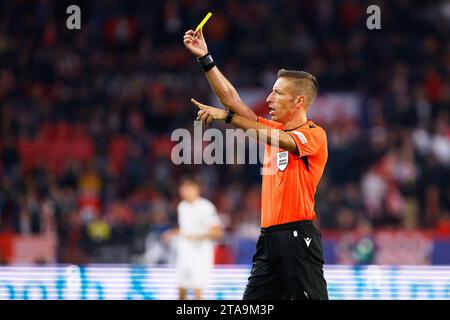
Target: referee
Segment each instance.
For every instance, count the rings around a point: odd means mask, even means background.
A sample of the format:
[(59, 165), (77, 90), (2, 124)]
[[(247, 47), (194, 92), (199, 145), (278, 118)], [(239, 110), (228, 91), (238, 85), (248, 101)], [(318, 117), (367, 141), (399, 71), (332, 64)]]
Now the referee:
[(271, 92), (267, 99), (272, 120), (268, 120), (258, 116), (246, 105), (242, 102), (236, 90), (219, 70), (208, 52), (207, 45), (201, 30), (197, 31), (189, 30), (184, 34), (184, 44), (189, 51), (195, 55), (217, 97), (227, 110), (219, 109), (191, 100), (199, 109), (198, 119), (207, 124), (221, 119), (242, 130), (254, 129), (258, 140), (267, 143), (265, 152), (264, 169), (273, 173), (263, 174), (262, 187), (261, 231), (257, 244), (257, 249), (253, 259), (251, 273), (243, 296), (243, 300), (284, 299), (305, 299), (324, 300), (328, 299), (327, 286), (323, 271), (323, 254), (321, 234), (312, 222), (315, 218), (314, 205), (314, 195), (327, 161), (327, 142), (325, 130), (306, 117), (308, 109), (317, 95), (318, 85), (314, 76), (306, 72), (281, 69)]

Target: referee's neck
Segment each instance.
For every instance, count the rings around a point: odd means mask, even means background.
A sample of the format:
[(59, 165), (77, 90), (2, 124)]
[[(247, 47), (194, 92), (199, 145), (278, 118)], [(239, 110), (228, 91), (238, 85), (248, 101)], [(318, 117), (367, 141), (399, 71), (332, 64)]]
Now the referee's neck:
[(294, 119), (289, 119), (288, 121), (283, 124), (286, 131), (294, 130), (302, 126), (307, 123), (308, 119), (307, 118), (306, 113), (300, 110), (294, 115), (296, 116), (292, 118)]

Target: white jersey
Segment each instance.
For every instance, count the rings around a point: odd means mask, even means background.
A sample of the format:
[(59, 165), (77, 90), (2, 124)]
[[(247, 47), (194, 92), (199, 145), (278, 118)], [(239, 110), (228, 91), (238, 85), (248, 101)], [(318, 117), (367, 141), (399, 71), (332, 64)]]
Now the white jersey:
[(208, 234), (212, 227), (220, 225), (220, 221), (215, 206), (208, 200), (203, 198), (199, 198), (191, 203), (182, 200), (178, 206), (178, 220), (180, 235), (178, 240), (177, 261), (180, 285), (186, 288), (200, 288), (206, 285), (209, 271), (213, 266), (214, 262), (214, 241), (210, 239), (192, 240), (185, 237), (185, 235), (190, 236), (202, 236)]

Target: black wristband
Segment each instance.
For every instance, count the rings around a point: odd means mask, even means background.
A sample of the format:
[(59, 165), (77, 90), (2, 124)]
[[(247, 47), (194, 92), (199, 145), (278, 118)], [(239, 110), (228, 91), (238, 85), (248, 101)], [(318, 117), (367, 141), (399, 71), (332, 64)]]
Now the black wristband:
[(216, 65), (212, 58), (212, 57), (208, 52), (207, 54), (200, 58), (197, 58), (198, 63), (199, 63), (202, 68), (204, 72), (206, 72), (213, 68)]
[(225, 119), (225, 120), (226, 123), (230, 123), (231, 122), (233, 117), (236, 114), (232, 112), (233, 111), (228, 110), (227, 115)]
[(203, 67), (202, 68), (205, 73), (212, 69), (215, 65), (216, 66), (215, 62), (213, 62)]
[(211, 56), (209, 52), (208, 51), (205, 55), (199, 58), (197, 58), (198, 61), (203, 60), (207, 57), (210, 56)]

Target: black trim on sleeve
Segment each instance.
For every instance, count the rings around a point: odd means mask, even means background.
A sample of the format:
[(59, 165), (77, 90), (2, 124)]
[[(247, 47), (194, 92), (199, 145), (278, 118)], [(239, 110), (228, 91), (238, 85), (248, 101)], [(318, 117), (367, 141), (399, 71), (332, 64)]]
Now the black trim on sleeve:
[(294, 141), (294, 143), (296, 144), (297, 152), (295, 153), (293, 152), (291, 153), (297, 156), (300, 156), (300, 150), (296, 140), (292, 135), (293, 134), (288, 133)]

